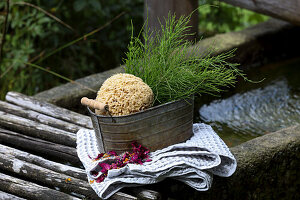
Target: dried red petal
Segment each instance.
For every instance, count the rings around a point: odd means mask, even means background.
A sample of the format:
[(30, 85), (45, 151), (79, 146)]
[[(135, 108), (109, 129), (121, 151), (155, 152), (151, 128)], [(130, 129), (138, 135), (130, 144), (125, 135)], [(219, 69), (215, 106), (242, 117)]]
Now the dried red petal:
[(98, 172), (96, 171), (91, 171), (91, 175), (93, 176), (97, 176), (98, 174)]
[(102, 174), (107, 173), (107, 171), (111, 168), (109, 164), (105, 163), (100, 163), (98, 164), (102, 169), (101, 168), (101, 173), (104, 173)]
[(99, 183), (103, 182), (106, 176), (103, 174), (99, 176), (96, 180), (97, 183)]
[(104, 153), (102, 153), (98, 154), (98, 156), (93, 160), (97, 160), (103, 157)]
[[(110, 151), (106, 154), (102, 153), (97, 156), (96, 160), (105, 157), (115, 156), (114, 158), (115, 162), (111, 164), (110, 164), (103, 162), (98, 164), (101, 168), (101, 173), (102, 173), (96, 180), (97, 184), (103, 181), (107, 175), (109, 169), (117, 169), (121, 168), (125, 166), (129, 163), (137, 164), (141, 164), (141, 166), (144, 162), (148, 162), (152, 161), (149, 157), (149, 153), (150, 153), (148, 149), (142, 146), (135, 141), (133, 142), (132, 143), (132, 149), (133, 147), (132, 153), (126, 152), (119, 156), (117, 154), (115, 151)], [(95, 171), (92, 171), (91, 174), (97, 177), (98, 173), (99, 172)]]
[(117, 153), (114, 151), (109, 151), (108, 154), (112, 156), (117, 156)]

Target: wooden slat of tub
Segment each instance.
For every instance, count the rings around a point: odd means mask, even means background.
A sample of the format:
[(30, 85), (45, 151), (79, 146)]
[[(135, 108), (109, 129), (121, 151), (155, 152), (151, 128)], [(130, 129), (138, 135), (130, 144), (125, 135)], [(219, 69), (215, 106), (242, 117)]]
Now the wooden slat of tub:
[(4, 143), (11, 146), (39, 154), (45, 155), (53, 157), (56, 157), (62, 160), (62, 161), (66, 161), (76, 165), (80, 164), (80, 162), (76, 152), (75, 148), (62, 145), (40, 139), (33, 137), (28, 136), (15, 132), (7, 130), (4, 129), (0, 127), (0, 143)]
[(0, 101), (0, 110), (4, 112), (12, 114), (18, 116), (28, 119), (47, 125), (64, 130), (70, 132), (75, 133), (81, 128), (83, 128), (81, 126), (52, 117), (26, 108), (11, 104), (6, 102)]
[(76, 135), (72, 133), (62, 130), (46, 125), (30, 120), (24, 118), (0, 111), (0, 125), (7, 128), (7, 129), (19, 131), (27, 135), (39, 138), (56, 143), (74, 147), (76, 146)]
[(6, 101), (20, 106), (37, 112), (42, 113), (46, 115), (51, 116), (55, 118), (64, 120), (68, 122), (76, 124), (80, 126), (92, 129), (92, 124), (90, 118), (72, 111), (59, 107), (49, 103), (43, 102), (35, 98), (31, 97), (15, 92), (8, 92), (6, 96)]
[(80, 199), (62, 192), (58, 191), (33, 183), (17, 178), (1, 173), (0, 174), (0, 190), (9, 193), (19, 196), (21, 196), (27, 199), (40, 200), (42, 199), (45, 200), (61, 199), (68, 200), (80, 200)]

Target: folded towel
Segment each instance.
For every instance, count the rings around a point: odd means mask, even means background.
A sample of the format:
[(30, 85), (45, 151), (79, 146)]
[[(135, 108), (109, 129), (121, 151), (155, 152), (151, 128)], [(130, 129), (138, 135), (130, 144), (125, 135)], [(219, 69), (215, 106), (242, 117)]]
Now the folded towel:
[(93, 130), (82, 129), (77, 132), (77, 150), (78, 156), (84, 166), (91, 186), (98, 195), (100, 197), (104, 199), (108, 198), (116, 192), (125, 187), (134, 187), (143, 184), (150, 184), (159, 182), (168, 177), (181, 181), (185, 183), (199, 191), (206, 191), (211, 187), (212, 181), (212, 174), (225, 177), (231, 176), (235, 172), (237, 165), (236, 161), (234, 157), (227, 146), (217, 134), (213, 130), (209, 125), (197, 123), (193, 125), (193, 131), (194, 135), (186, 142), (173, 145), (150, 153), (151, 162), (146, 162), (142, 165), (136, 164), (128, 164), (123, 168), (109, 170), (107, 176), (103, 182), (98, 183), (93, 181), (96, 177), (91, 172), (97, 170), (98, 162), (106, 162), (102, 159), (95, 161), (90, 158), (96, 158), (100, 152), (98, 151), (95, 134)]

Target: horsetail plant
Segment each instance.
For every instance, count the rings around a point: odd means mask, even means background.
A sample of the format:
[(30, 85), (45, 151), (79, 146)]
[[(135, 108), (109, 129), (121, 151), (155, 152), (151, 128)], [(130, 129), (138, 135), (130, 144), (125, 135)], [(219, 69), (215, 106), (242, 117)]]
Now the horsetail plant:
[(148, 84), (153, 91), (155, 98), (154, 104), (157, 105), (176, 100), (189, 98), (192, 94), (208, 94), (215, 95), (226, 88), (234, 85), (238, 76), (242, 76), (244, 79), (248, 80), (240, 69), (236, 68), (239, 64), (227, 62), (228, 59), (234, 56), (234, 50), (214, 56), (213, 55), (213, 47), (203, 52), (191, 42), (185, 39), (190, 34), (188, 33), (190, 16), (185, 17), (181, 16), (177, 21), (174, 15), (169, 15), (165, 21), (165, 25), (161, 25), (161, 30), (154, 33), (149, 31), (147, 20), (142, 29), (142, 40), (137, 37), (131, 36), (131, 40), (126, 54), (127, 58), (124, 61), (125, 67), (125, 72), (129, 73), (141, 78), (144, 82)]

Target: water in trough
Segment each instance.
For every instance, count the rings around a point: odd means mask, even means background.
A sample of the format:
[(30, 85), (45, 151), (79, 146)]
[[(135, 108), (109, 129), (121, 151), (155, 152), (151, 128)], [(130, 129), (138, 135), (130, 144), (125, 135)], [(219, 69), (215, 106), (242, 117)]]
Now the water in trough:
[(247, 83), (243, 81), (239, 82), (233, 92), (217, 99), (201, 101), (201, 97), (196, 99), (195, 102), (197, 112), (195, 117), (195, 121), (201, 121), (205, 123), (210, 124), (213, 128), (222, 138), (226, 142), (228, 146), (234, 146), (248, 140), (258, 136), (300, 123), (300, 59), (285, 61), (285, 62), (269, 64), (254, 70), (247, 76), (253, 80), (260, 80), (266, 78), (262, 83)]

